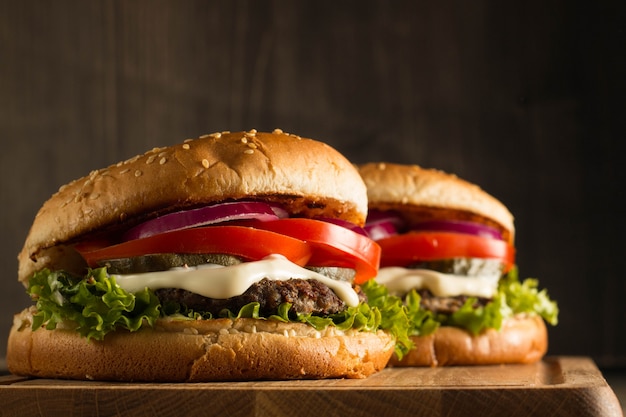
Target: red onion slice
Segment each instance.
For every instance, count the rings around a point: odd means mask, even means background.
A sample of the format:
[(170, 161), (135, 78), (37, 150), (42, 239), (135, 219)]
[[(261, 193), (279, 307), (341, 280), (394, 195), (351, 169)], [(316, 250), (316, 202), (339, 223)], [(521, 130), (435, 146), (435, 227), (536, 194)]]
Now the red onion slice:
[(279, 206), (261, 202), (248, 201), (246, 202), (231, 202), (176, 212), (164, 215), (140, 224), (128, 230), (123, 236), (124, 240), (132, 240), (147, 237), (166, 232), (207, 225), (233, 220), (254, 219), (264, 221), (275, 220), (288, 217), (288, 213), (284, 209)]
[(368, 214), (367, 221), (364, 230), (371, 239), (378, 240), (398, 234), (404, 225), (404, 221), (397, 213), (390, 211), (370, 210)]
[(432, 220), (418, 223), (412, 227), (412, 230), (419, 231), (444, 231), (455, 232), (489, 238), (502, 240), (502, 235), (498, 230), (492, 227), (482, 224), (467, 221), (445, 220)]
[(347, 229), (364, 236), (369, 236), (365, 230), (365, 229), (355, 224), (345, 220), (330, 218), (323, 217), (319, 217), (315, 219), (326, 222), (341, 226)]
[(365, 226), (367, 234), (371, 239), (376, 241), (382, 239), (398, 234), (398, 231), (396, 227), (392, 222), (386, 221), (382, 221), (374, 224), (370, 224)]

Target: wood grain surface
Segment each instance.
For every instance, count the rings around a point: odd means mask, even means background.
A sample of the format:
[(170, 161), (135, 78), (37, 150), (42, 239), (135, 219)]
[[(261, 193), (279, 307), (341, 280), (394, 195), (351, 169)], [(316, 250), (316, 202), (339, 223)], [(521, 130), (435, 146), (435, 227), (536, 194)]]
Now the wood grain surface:
[(148, 384), (92, 382), (28, 379), (10, 376), (0, 378), (0, 415), (8, 417), (33, 415), (44, 416), (123, 415), (144, 416), (295, 416), (301, 417), (342, 415), (359, 416), (502, 416), (518, 417), (531, 415), (552, 416), (589, 416), (620, 417), (622, 413), (619, 403), (592, 360), (584, 357), (551, 357), (532, 365), (431, 368), (388, 368), (366, 379), (276, 381), (182, 384)]

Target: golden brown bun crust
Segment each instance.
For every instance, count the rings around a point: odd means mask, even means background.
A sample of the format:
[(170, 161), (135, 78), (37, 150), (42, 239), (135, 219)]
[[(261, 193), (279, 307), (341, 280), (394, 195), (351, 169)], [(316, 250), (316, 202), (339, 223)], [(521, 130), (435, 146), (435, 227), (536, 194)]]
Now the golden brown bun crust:
[(509, 243), (513, 243), (514, 237), (513, 216), (502, 203), (476, 185), (461, 179), (454, 175), (433, 169), (427, 169), (414, 165), (406, 165), (380, 162), (363, 164), (358, 167), (367, 188), (370, 209), (397, 210), (407, 217), (408, 222), (431, 219), (465, 220), (479, 222), (498, 228)]
[(532, 363), (541, 359), (547, 351), (547, 330), (545, 324), (541, 318), (537, 316), (526, 318), (513, 318), (505, 320), (501, 330), (490, 329), (477, 336), (473, 336), (464, 330), (452, 327), (441, 327), (434, 333), (430, 335), (411, 338), (415, 344), (415, 348), (405, 355), (400, 362), (394, 354), (387, 366), (440, 366), (463, 365), (488, 365), (522, 363)]
[(384, 368), (393, 352), (394, 342), (387, 333), (351, 332), (345, 335), (328, 333), (317, 337), (309, 325), (298, 323), (281, 323), (250, 319), (240, 319), (235, 322), (225, 319), (199, 321), (194, 328), (186, 321), (181, 325), (163, 323), (159, 328), (142, 330), (131, 333), (123, 331), (108, 334), (103, 341), (88, 341), (73, 330), (31, 330), (27, 312), (21, 312), (10, 332), (7, 355), (7, 366), (12, 374), (47, 378), (108, 380), (119, 381), (184, 382), (273, 379), (364, 378)]
[(336, 150), (324, 143), (275, 130), (272, 134), (252, 131), (215, 133), (169, 147), (154, 149), (144, 154), (97, 171), (64, 186), (45, 203), (37, 215), (19, 257), (19, 280), (25, 282), (32, 273), (44, 267), (66, 267), (64, 259), (57, 256), (58, 247), (82, 235), (106, 228), (113, 228), (138, 222), (149, 216), (210, 203), (248, 198), (283, 203), (292, 214), (308, 217), (320, 216), (343, 219), (360, 225), (364, 223), (367, 212), (367, 196), (365, 186), (354, 166)]

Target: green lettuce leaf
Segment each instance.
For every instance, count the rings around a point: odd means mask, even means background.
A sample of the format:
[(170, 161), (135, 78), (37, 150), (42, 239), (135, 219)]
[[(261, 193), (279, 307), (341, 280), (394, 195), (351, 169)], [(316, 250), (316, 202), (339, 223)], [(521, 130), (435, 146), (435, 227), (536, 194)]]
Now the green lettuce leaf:
[(459, 327), (463, 328), (475, 335), (488, 328), (500, 329), (504, 318), (510, 316), (509, 310), (506, 304), (505, 297), (501, 294), (497, 294), (490, 303), (484, 306), (474, 307), (476, 299), (472, 298), (468, 299), (461, 308), (443, 320), (445, 325)]
[(462, 307), (451, 315), (436, 314), (421, 308), (420, 303), (421, 298), (415, 290), (409, 292), (404, 298), (404, 305), (411, 324), (409, 334), (414, 335), (430, 335), (440, 326), (452, 326), (462, 328), (473, 334), (477, 334), (489, 328), (500, 330), (503, 320), (517, 314), (538, 315), (551, 325), (557, 325), (559, 311), (557, 303), (550, 299), (546, 290), (539, 290), (537, 279), (528, 278), (523, 281), (519, 281), (517, 268), (514, 268), (500, 280), (497, 292), (490, 303), (484, 306), (476, 306), (476, 298), (468, 298)]
[(421, 297), (415, 290), (411, 290), (405, 297), (404, 301), (410, 323), (410, 327), (409, 334), (412, 336), (423, 336), (431, 334), (440, 326), (440, 323), (432, 312), (428, 310), (422, 309), (420, 305)]
[(48, 329), (53, 329), (63, 322), (75, 323), (77, 332), (89, 339), (102, 339), (106, 333), (118, 328), (136, 331), (143, 325), (144, 321), (149, 325), (153, 325), (155, 321), (160, 315), (160, 302), (153, 292), (145, 290), (132, 295), (120, 288), (112, 277), (108, 276), (104, 268), (89, 271), (86, 279), (77, 279), (63, 272), (52, 272), (45, 270), (35, 273), (29, 282), (28, 292), (36, 303), (37, 312), (34, 316), (33, 329), (44, 326)]
[(528, 278), (521, 282), (518, 279), (518, 272), (515, 267), (499, 282), (499, 293), (504, 295), (507, 303), (514, 314), (521, 313), (538, 314), (547, 322), (553, 326), (558, 324), (558, 319), (559, 309), (557, 303), (550, 299), (546, 289), (538, 290), (538, 280), (533, 278)]
[[(114, 277), (108, 275), (105, 268), (89, 270), (86, 278), (77, 278), (63, 272), (39, 271), (29, 281), (28, 293), (36, 303), (37, 311), (34, 316), (32, 327), (36, 329), (44, 326), (48, 329), (54, 329), (60, 324), (74, 323), (80, 334), (90, 339), (102, 340), (107, 333), (120, 328), (135, 332), (143, 325), (153, 326), (158, 317), (173, 316), (183, 319), (213, 319), (210, 313), (194, 311), (176, 303), (161, 304), (153, 291), (147, 289), (133, 294), (127, 292), (117, 285)], [(400, 298), (390, 296), (385, 288), (371, 280), (362, 287), (369, 301), (347, 309), (341, 313), (323, 317), (307, 314), (290, 314), (290, 303), (283, 303), (278, 309), (277, 314), (265, 318), (286, 322), (292, 321), (307, 323), (320, 331), (330, 325), (342, 330), (352, 329), (375, 332), (379, 329), (387, 330), (396, 338), (400, 355), (408, 350), (411, 342), (408, 336), (409, 322)], [(225, 310), (219, 313), (219, 317), (236, 318), (263, 318), (259, 315), (259, 303), (249, 303), (236, 312)]]
[(410, 339), (410, 332), (412, 324), (410, 317), (400, 297), (390, 295), (386, 286), (379, 284), (373, 279), (361, 285), (361, 288), (368, 298), (368, 304), (371, 308), (380, 311), (380, 323), (379, 328), (389, 331), (396, 338), (395, 352), (400, 360), (413, 347), (413, 343)]

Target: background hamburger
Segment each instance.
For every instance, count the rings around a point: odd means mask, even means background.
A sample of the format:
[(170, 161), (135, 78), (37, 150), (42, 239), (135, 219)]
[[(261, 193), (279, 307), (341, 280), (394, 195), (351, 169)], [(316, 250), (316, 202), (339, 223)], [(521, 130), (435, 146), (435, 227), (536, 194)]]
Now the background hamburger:
[[(181, 381), (294, 378), (364, 377), (384, 367), (393, 352), (399, 325), (388, 318), (402, 313), (402, 307), (370, 280), (376, 273), (381, 249), (361, 231), (367, 212), (366, 189), (356, 169), (338, 152), (323, 143), (274, 130), (273, 134), (253, 131), (211, 134), (167, 148), (160, 148), (97, 171), (61, 187), (39, 210), (19, 257), (19, 277), (36, 304), (16, 316), (8, 341), (7, 366), (13, 374), (46, 377), (106, 380)], [(366, 304), (368, 288), (375, 290)]]
[(502, 203), (478, 187), (453, 175), (432, 169), (424, 169), (418, 166), (383, 163), (369, 163), (358, 167), (367, 187), (370, 210), (366, 229), (382, 248), (381, 263), (377, 281), (385, 285), (391, 294), (403, 297), (411, 322), (411, 338), (415, 346), (404, 358), (393, 357), (390, 364), (396, 366), (417, 366), (468, 365), (535, 362), (547, 352), (547, 332), (544, 320), (556, 325), (558, 310), (556, 303), (550, 300), (545, 290), (538, 291), (535, 279), (518, 280), (515, 260), (513, 216)]

